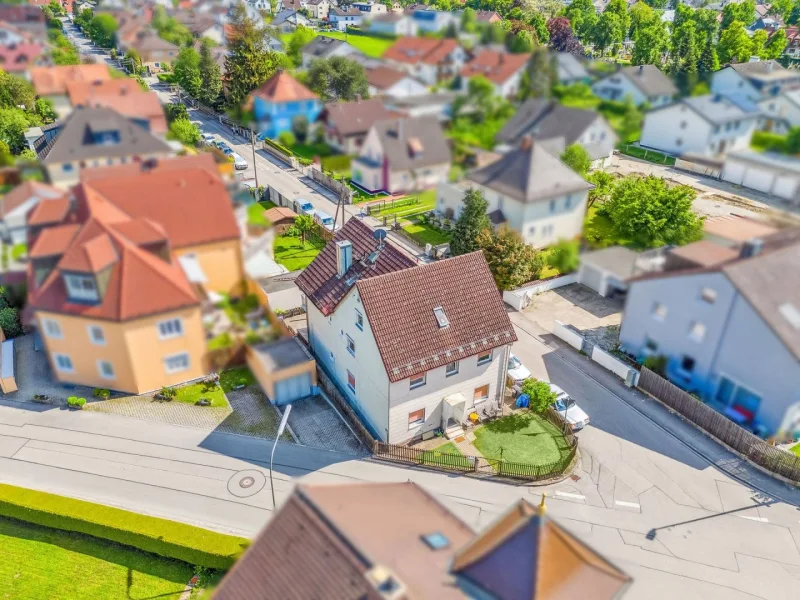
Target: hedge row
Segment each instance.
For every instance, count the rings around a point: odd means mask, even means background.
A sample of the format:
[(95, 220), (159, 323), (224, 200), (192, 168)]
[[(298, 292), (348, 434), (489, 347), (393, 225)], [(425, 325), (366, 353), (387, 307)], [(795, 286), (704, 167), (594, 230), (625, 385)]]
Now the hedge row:
[(168, 520), (142, 515), (124, 510), (15, 486), (0, 484), (0, 516), (62, 530), (76, 532), (111, 541), (164, 557), (175, 559), (194, 565), (215, 569), (228, 569), (250, 543), (247, 539), (231, 536)]

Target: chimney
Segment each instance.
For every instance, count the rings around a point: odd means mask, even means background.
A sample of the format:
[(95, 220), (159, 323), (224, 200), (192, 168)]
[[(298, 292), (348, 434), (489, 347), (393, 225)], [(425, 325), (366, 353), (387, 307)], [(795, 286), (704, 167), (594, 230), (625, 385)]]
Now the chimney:
[(524, 151), (529, 150), (532, 146), (533, 141), (531, 135), (526, 135), (521, 138), (519, 148)]
[(744, 242), (741, 247), (739, 257), (743, 259), (750, 258), (756, 256), (760, 254), (763, 248), (763, 241), (758, 238), (754, 238)]
[(352, 245), (350, 241), (346, 240), (336, 242), (336, 253), (337, 275), (340, 279), (347, 272), (352, 264)]

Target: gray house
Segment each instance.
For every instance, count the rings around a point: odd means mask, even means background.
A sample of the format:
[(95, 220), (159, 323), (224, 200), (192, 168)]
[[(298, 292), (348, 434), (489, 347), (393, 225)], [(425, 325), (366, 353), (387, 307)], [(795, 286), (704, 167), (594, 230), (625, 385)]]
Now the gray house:
[(27, 236), (27, 230), (26, 219), (29, 212), (42, 200), (60, 198), (66, 196), (64, 191), (43, 183), (32, 181), (27, 181), (14, 188), (4, 196), (0, 196), (0, 238), (4, 242), (12, 245), (26, 242)]
[(301, 54), (303, 67), (308, 68), (313, 60), (320, 59), (325, 59), (337, 56), (353, 59), (357, 57), (363, 57), (362, 53), (350, 44), (345, 41), (325, 36), (318, 36), (301, 49)]
[(744, 243), (738, 248), (720, 246), (706, 240), (669, 251), (662, 271), (630, 280), (620, 337), (623, 350), (641, 360), (651, 355), (667, 357), (666, 375), (675, 384), (699, 395), (702, 399), (737, 423), (750, 427), (762, 435), (800, 431), (800, 279), (800, 229), (790, 229)]

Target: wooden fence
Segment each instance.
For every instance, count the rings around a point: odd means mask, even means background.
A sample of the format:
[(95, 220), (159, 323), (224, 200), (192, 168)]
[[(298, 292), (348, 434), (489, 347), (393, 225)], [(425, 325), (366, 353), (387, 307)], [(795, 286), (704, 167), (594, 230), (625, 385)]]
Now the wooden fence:
[(793, 482), (800, 483), (800, 457), (775, 447), (743, 428), (704, 403), (647, 368), (642, 366), (638, 387), (681, 415), (718, 440), (728, 446), (748, 460), (772, 473), (783, 477)]

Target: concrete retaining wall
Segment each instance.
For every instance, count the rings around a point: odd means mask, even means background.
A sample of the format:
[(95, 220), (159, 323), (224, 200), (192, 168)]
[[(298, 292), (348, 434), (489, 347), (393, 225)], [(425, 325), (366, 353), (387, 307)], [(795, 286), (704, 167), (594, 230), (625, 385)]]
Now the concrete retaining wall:
[(553, 329), (553, 334), (569, 344), (574, 348), (579, 351), (582, 349), (584, 339), (582, 336), (559, 321), (555, 321)]
[(527, 285), (517, 289), (503, 292), (503, 301), (517, 310), (522, 310), (531, 304), (532, 297), (543, 292), (575, 283), (579, 280), (577, 272), (561, 276), (538, 281)]
[(614, 357), (600, 348), (595, 346), (592, 351), (591, 359), (621, 378), (629, 387), (635, 386), (638, 382), (639, 374), (637, 370)]

